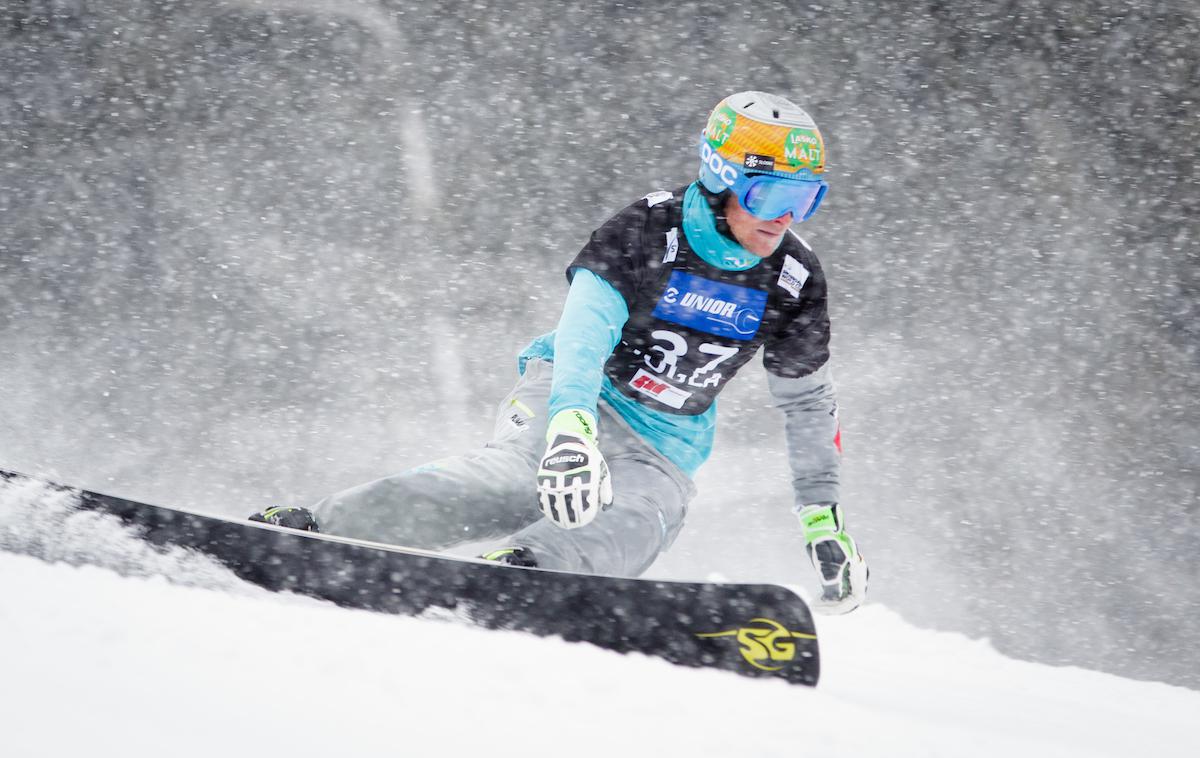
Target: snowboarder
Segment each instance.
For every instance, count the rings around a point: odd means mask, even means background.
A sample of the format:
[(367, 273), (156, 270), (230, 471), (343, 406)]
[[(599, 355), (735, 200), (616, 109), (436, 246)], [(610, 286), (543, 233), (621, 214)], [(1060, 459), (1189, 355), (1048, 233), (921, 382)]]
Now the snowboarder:
[(675, 540), (695, 491), (692, 478), (712, 451), (718, 393), (761, 346), (770, 390), (783, 412), (797, 514), (808, 557), (823, 588), (822, 606), (835, 611), (853, 610), (865, 597), (867, 565), (845, 528), (839, 493), (840, 435), (828, 350), (830, 332), (824, 275), (811, 248), (789, 228), (815, 214), (826, 191), (824, 139), (809, 114), (786, 98), (760, 92), (742, 92), (723, 99), (712, 112), (699, 142), (699, 180), (675, 190), (652, 192), (603, 223), (567, 268), (569, 291), (556, 330), (535, 339), (518, 357), (520, 380), (499, 407), (492, 440), (482, 448), (333, 494), (308, 509), (274, 508), (251, 517), (271, 523), (384, 542), (436, 549), (467, 541), (502, 539), (508, 546), (483, 556), (507, 564), (627, 576), (639, 576)]

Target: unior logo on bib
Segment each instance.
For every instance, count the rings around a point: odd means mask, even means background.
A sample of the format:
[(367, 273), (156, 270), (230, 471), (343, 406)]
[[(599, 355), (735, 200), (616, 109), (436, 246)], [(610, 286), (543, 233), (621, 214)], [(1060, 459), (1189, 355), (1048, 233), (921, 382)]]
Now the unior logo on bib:
[(768, 296), (764, 291), (713, 281), (680, 271), (673, 271), (653, 313), (656, 318), (717, 336), (747, 341), (753, 339), (762, 321)]

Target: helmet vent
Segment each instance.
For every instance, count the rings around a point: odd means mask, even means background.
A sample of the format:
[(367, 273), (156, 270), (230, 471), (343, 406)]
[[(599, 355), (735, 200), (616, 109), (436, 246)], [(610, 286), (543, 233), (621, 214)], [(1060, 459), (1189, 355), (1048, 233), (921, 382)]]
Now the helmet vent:
[(777, 119), (781, 118), (780, 117), (780, 111), (777, 109), (773, 109), (773, 117)]

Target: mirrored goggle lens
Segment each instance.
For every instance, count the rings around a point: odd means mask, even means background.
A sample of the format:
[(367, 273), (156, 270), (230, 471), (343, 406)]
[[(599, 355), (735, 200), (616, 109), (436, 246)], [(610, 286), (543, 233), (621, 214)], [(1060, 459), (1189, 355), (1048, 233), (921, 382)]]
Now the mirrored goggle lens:
[(777, 219), (790, 211), (795, 222), (807, 219), (815, 209), (825, 191), (825, 183), (821, 181), (802, 181), (773, 177), (755, 177), (750, 180), (748, 187), (741, 198), (742, 206), (752, 215), (765, 220)]

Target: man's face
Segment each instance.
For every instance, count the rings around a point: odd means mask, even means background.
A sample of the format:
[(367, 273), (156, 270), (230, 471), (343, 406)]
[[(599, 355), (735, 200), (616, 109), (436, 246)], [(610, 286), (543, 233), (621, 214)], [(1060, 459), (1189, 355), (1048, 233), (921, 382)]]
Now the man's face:
[(735, 238), (746, 250), (758, 257), (768, 257), (774, 253), (792, 222), (793, 216), (791, 212), (772, 220), (759, 219), (743, 209), (735, 196), (730, 192), (725, 205), (726, 219)]

